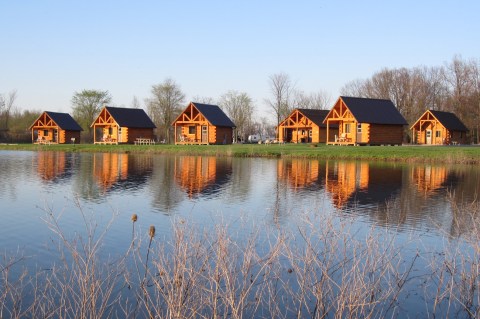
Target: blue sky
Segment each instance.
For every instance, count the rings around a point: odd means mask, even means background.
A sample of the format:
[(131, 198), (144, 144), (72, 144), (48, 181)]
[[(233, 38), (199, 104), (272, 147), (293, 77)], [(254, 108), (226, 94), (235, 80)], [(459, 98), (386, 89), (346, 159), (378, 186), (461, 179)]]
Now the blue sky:
[(17, 106), (23, 109), (71, 112), (71, 95), (84, 89), (108, 90), (113, 97), (113, 105), (129, 107), (134, 95), (142, 101), (150, 95), (151, 86), (171, 77), (179, 84), (189, 100), (196, 96), (217, 98), (229, 90), (245, 91), (254, 99), (258, 116), (272, 115), (263, 100), (270, 97), (268, 79), (272, 74), (283, 72), (288, 73), (298, 88), (308, 93), (323, 90), (329, 93), (334, 103), (343, 85), (352, 80), (368, 77), (383, 68), (443, 65), (457, 55), (467, 59), (480, 57), (480, 1), (306, 1), (302, 0), (292, 1), (99, 1), (34, 1), (0, 1), (0, 94), (17, 89)]

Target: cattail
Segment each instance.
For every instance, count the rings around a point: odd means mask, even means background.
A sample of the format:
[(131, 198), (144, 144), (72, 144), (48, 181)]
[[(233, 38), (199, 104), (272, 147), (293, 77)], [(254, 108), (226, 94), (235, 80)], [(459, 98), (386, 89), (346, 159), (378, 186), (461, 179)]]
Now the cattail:
[(137, 214), (133, 214), (131, 217), (132, 222), (136, 223), (134, 222), (136, 222), (138, 218)]
[(150, 238), (153, 238), (155, 234), (155, 226), (151, 225), (149, 229), (149, 234)]

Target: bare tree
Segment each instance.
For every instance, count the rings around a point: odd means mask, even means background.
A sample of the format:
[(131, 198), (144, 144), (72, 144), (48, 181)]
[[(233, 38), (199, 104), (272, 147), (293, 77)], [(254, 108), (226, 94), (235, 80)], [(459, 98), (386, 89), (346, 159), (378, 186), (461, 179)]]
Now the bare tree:
[(162, 83), (152, 86), (151, 92), (152, 96), (146, 100), (148, 112), (153, 121), (156, 125), (158, 130), (163, 133), (163, 137), (169, 144), (171, 141), (171, 125), (175, 118), (181, 110), (182, 104), (185, 98), (185, 94), (181, 90), (179, 85), (171, 78), (167, 78)]
[(137, 96), (133, 96), (131, 104), (131, 108), (139, 109), (141, 107), (139, 99), (138, 100)]
[(474, 105), (476, 109), (475, 116), (475, 127), (474, 142), (478, 144), (479, 143), (480, 143), (479, 135), (480, 123), (480, 61), (478, 61), (474, 64), (473, 71), (474, 91), (472, 104)]
[(77, 120), (84, 130), (88, 132), (88, 140), (91, 140), (93, 137), (91, 125), (101, 110), (103, 106), (111, 102), (112, 99), (108, 91), (90, 90), (83, 90), (80, 92), (75, 92), (71, 100), (73, 112), (73, 117)]
[(223, 95), (220, 99), (220, 107), (223, 109), (236, 125), (234, 137), (234, 142), (237, 142), (237, 138), (239, 135), (242, 140), (245, 140), (247, 131), (252, 124), (252, 116), (254, 108), (252, 100), (247, 93), (243, 92), (239, 92), (232, 90)]
[(345, 96), (358, 97), (367, 97), (365, 91), (365, 86), (366, 80), (361, 79), (357, 79), (346, 83), (341, 89), (341, 95)]
[(210, 97), (206, 97), (195, 95), (197, 96), (192, 97), (192, 102), (195, 102), (205, 104), (216, 104), (216, 102), (214, 98)]
[(328, 93), (322, 90), (313, 93), (307, 94), (303, 91), (295, 90), (294, 94), (293, 103), (292, 103), (296, 108), (309, 109), (326, 109), (330, 107), (329, 102), (330, 104), (330, 97)]
[(272, 99), (267, 99), (266, 101), (267, 105), (271, 107), (274, 112), (277, 121), (276, 125), (278, 126), (282, 119), (286, 117), (291, 112), (290, 105), (290, 101), (292, 93), (294, 88), (292, 84), (289, 76), (285, 73), (272, 74), (269, 78), (270, 90), (272, 95)]
[(9, 129), (9, 121), (14, 108), (15, 101), (17, 97), (17, 90), (11, 90), (6, 97), (2, 95), (0, 95), (0, 117), (2, 120), (3, 124), (4, 125), (0, 124), (0, 128)]

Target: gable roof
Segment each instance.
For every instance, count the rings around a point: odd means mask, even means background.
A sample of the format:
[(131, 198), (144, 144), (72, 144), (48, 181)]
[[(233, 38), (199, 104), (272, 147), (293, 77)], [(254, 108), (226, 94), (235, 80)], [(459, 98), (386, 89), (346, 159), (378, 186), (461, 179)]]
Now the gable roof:
[(361, 123), (382, 124), (403, 125), (407, 125), (407, 122), (397, 109), (391, 100), (364, 98), (340, 96), (341, 100), (342, 99), (357, 121)]
[(42, 117), (44, 113), (48, 115), (58, 126), (60, 128), (64, 130), (75, 131), (83, 131), (83, 130), (79, 124), (72, 118), (70, 114), (66, 113), (53, 112), (49, 111), (46, 111), (40, 115), (34, 122), (30, 128), (31, 129), (38, 120)]
[(154, 124), (150, 118), (143, 109), (126, 108), (112, 107), (104, 107), (121, 127), (144, 128), (156, 128), (155, 124)]
[(329, 110), (309, 109), (300, 109), (299, 107), (298, 111), (300, 112), (314, 123), (320, 127), (326, 127), (326, 124), (323, 124), (323, 121), (329, 112)]
[(443, 111), (429, 110), (433, 115), (446, 129), (456, 131), (468, 131), (468, 129), (454, 113), (448, 112)]
[(190, 102), (198, 109), (199, 112), (203, 114), (210, 123), (215, 126), (232, 127), (237, 127), (226, 114), (221, 110), (219, 106), (215, 105), (207, 104), (203, 104), (194, 102)]

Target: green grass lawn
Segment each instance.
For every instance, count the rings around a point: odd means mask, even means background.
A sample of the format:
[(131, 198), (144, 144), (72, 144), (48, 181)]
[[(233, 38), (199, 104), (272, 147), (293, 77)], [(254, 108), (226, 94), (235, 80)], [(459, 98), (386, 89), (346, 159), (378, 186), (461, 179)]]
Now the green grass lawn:
[(474, 146), (334, 146), (303, 144), (275, 144), (269, 145), (247, 144), (221, 145), (167, 145), (163, 144), (157, 145), (98, 145), (88, 144), (44, 145), (18, 144), (16, 145), (0, 145), (0, 150), (56, 151), (77, 152), (111, 152), (134, 153), (169, 154), (243, 157), (285, 157), (331, 159), (358, 159), (388, 161), (423, 162), (461, 163), (466, 164), (480, 164), (480, 147)]

